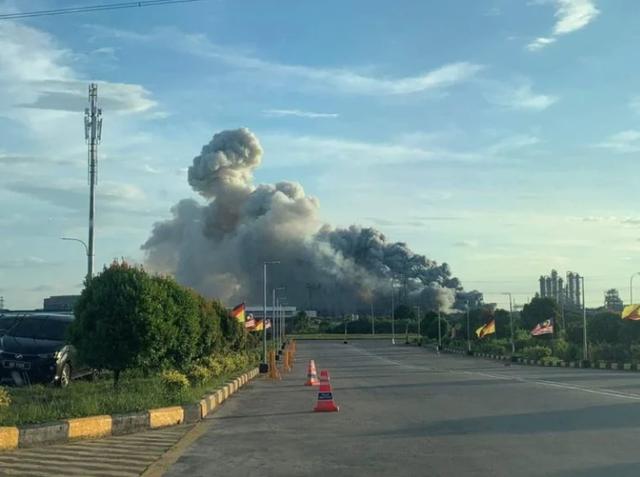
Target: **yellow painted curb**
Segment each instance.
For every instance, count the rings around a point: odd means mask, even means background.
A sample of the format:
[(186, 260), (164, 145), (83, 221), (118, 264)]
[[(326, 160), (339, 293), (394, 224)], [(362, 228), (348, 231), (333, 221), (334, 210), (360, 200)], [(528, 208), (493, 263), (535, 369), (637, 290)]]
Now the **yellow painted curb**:
[(112, 417), (108, 415), (103, 415), (101, 416), (94, 416), (82, 418), (76, 418), (67, 420), (69, 426), (68, 431), (68, 439), (75, 439), (101, 437), (111, 435), (112, 429)]
[(184, 409), (178, 405), (174, 407), (171, 407), (155, 409), (149, 411), (150, 423), (150, 428), (152, 429), (169, 426), (180, 424), (184, 422)]
[(224, 402), (225, 398), (224, 393), (222, 389), (220, 389), (215, 393), (216, 395), (217, 403), (220, 404), (223, 402)]
[(19, 439), (19, 431), (17, 427), (0, 427), (0, 450), (9, 450), (14, 449), (18, 447)]

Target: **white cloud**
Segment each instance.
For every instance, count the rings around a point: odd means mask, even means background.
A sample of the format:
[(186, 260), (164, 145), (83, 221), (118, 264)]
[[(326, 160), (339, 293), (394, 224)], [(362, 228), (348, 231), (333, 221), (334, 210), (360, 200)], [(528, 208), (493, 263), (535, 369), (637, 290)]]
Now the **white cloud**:
[(600, 12), (599, 11), (592, 0), (557, 0), (557, 10), (555, 14), (557, 21), (552, 32), (556, 35), (560, 35), (570, 33), (580, 29), (586, 26), (595, 19)]
[(540, 143), (540, 139), (535, 136), (524, 134), (516, 134), (504, 138), (489, 146), (488, 151), (491, 154), (499, 154), (525, 148), (536, 145)]
[(474, 240), (460, 240), (462, 241), (455, 242), (452, 246), (459, 248), (477, 248), (478, 246), (478, 242)]
[(556, 38), (540, 37), (534, 40), (527, 45), (527, 49), (530, 51), (536, 51), (540, 50), (556, 41)]
[(596, 144), (597, 147), (605, 148), (618, 153), (629, 153), (640, 152), (640, 130), (626, 130), (612, 135), (603, 142)]
[(306, 111), (294, 109), (269, 109), (263, 111), (263, 114), (268, 117), (282, 117), (291, 116), (303, 118), (308, 118), (312, 119), (319, 118), (335, 118), (339, 117), (339, 113), (322, 113), (318, 112)]
[(538, 51), (555, 42), (558, 36), (568, 34), (584, 28), (596, 18), (600, 12), (596, 7), (594, 0), (554, 0), (551, 2), (533, 2), (537, 4), (544, 3), (554, 3), (556, 10), (554, 16), (556, 19), (553, 29), (553, 37), (540, 37), (534, 40), (527, 45), (528, 51)]
[[(0, 25), (0, 87), (5, 94), (0, 95), (0, 111), (12, 111), (16, 117), (16, 106), (50, 110), (82, 112), (87, 105), (87, 86), (90, 80), (84, 78), (73, 69), (74, 54), (69, 50), (59, 45), (55, 38), (47, 33), (31, 27), (9, 21), (2, 21)], [(156, 107), (156, 102), (151, 99), (148, 91), (140, 85), (119, 83), (99, 82), (99, 98), (105, 110), (134, 113), (144, 112)]]
[(266, 81), (268, 76), (277, 80), (288, 79), (295, 80), (294, 86), (299, 87), (302, 80), (307, 87), (321, 88), (327, 91), (363, 95), (405, 95), (446, 88), (470, 80), (481, 70), (484, 66), (464, 61), (449, 63), (429, 71), (413, 76), (395, 78), (363, 74), (348, 68), (326, 68), (287, 64), (263, 59), (249, 53), (212, 43), (205, 34), (191, 34), (172, 29), (157, 29), (147, 34), (141, 34), (98, 26), (88, 25), (97, 37), (106, 36), (124, 40), (153, 42), (189, 54), (221, 62), (238, 69), (261, 71), (261, 80)]
[(511, 89), (505, 88), (505, 91), (499, 93), (492, 98), (493, 102), (502, 106), (512, 109), (520, 110), (539, 111), (545, 110), (558, 101), (558, 97), (544, 94), (534, 93), (530, 84), (525, 84)]

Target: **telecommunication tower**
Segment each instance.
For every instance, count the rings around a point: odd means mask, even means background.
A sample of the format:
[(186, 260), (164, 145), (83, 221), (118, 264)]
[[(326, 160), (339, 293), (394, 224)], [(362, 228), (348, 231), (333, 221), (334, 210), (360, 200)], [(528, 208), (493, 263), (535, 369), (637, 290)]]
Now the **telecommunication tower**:
[(94, 230), (95, 208), (95, 187), (97, 183), (97, 147), (101, 140), (102, 120), (102, 110), (97, 106), (98, 86), (94, 83), (89, 84), (89, 107), (85, 109), (85, 115), (84, 119), (85, 127), (85, 136), (88, 146), (88, 176), (90, 188), (89, 221), (88, 252), (87, 250), (88, 264), (87, 277), (91, 280), (93, 273), (94, 251)]

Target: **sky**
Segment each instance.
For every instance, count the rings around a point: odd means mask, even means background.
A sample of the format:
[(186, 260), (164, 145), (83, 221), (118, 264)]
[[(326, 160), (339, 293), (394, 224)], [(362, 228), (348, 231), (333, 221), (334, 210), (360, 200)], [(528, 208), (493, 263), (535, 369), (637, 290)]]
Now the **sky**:
[[(378, 0), (249, 2), (205, 0), (196, 3), (0, 21), (0, 292), (8, 308), (39, 308), (45, 295), (79, 293), (87, 267), (82, 245), (59, 237), (86, 238), (88, 219), (87, 157), (83, 121), (88, 83), (96, 80), (104, 118), (97, 187), (96, 270), (118, 258), (144, 263), (141, 247), (156, 222), (170, 217), (170, 207), (184, 197), (198, 197), (187, 185), (186, 170), (203, 145), (218, 131), (246, 126), (257, 135), (266, 151), (255, 182), (297, 181), (321, 203), (321, 219), (336, 226), (360, 225), (378, 227), (390, 240), (406, 242), (416, 252), (449, 265), (467, 289), (484, 291), (486, 301), (505, 305), (507, 291), (521, 304), (537, 292), (539, 276), (554, 269), (584, 274), (588, 306), (601, 306), (605, 289), (616, 287), (627, 302), (630, 274), (640, 270), (640, 218), (631, 189), (640, 151), (640, 64), (637, 60), (640, 11), (636, 0), (469, 0), (388, 2)], [(0, 14), (99, 3), (54, 0), (0, 0)]]

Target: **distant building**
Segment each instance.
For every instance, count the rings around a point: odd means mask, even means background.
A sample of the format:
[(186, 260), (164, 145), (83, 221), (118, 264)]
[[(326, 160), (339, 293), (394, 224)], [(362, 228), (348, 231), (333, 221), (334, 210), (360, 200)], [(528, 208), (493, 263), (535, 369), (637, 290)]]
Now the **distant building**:
[(540, 294), (541, 297), (551, 298), (555, 300), (560, 304), (572, 306), (580, 307), (582, 303), (581, 283), (580, 282), (581, 278), (579, 274), (572, 272), (567, 272), (566, 277), (566, 283), (556, 270), (552, 270), (549, 276), (540, 276), (539, 280)]
[(605, 294), (605, 308), (610, 311), (616, 312), (620, 312), (623, 310), (624, 306), (623, 302), (619, 295), (618, 289), (608, 289)]
[(80, 296), (78, 295), (61, 295), (59, 296), (51, 296), (44, 299), (43, 306), (43, 311), (73, 311), (74, 306)]

